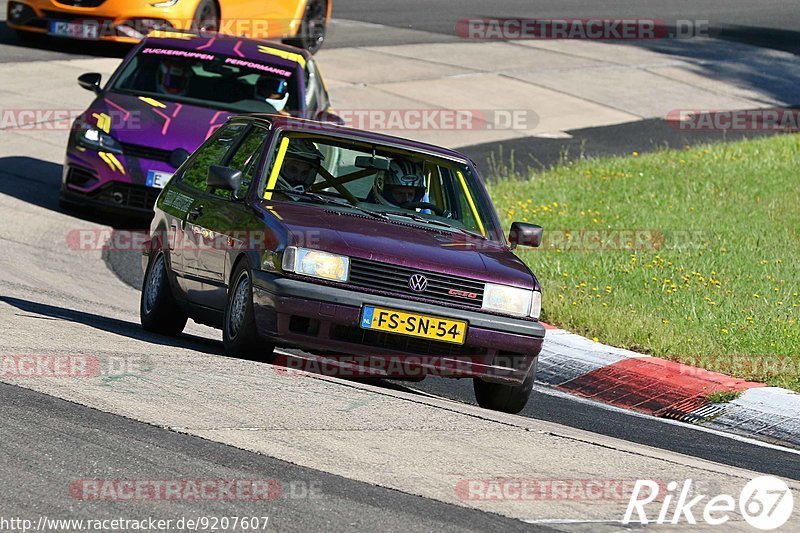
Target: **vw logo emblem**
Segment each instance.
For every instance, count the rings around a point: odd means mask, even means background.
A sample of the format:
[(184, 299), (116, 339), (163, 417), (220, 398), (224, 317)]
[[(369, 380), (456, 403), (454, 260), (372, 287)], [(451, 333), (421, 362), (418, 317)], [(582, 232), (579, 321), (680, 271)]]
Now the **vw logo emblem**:
[(409, 277), (408, 284), (411, 290), (415, 292), (423, 292), (427, 289), (428, 281), (426, 277), (420, 274), (414, 274)]

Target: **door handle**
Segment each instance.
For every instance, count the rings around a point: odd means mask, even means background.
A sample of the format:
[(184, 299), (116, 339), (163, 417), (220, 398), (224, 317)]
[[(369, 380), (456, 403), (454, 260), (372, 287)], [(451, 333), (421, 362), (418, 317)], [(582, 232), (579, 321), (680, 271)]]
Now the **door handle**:
[(197, 219), (198, 217), (202, 215), (203, 210), (203, 206), (197, 206), (189, 211), (187, 217), (188, 219), (193, 221)]

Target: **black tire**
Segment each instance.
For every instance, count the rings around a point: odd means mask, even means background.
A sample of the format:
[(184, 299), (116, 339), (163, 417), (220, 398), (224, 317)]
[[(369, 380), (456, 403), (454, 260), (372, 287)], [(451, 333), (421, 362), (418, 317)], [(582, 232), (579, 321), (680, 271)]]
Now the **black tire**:
[(292, 38), (284, 39), (284, 43), (289, 45), (308, 50), (312, 54), (316, 53), (323, 45), (327, 34), (327, 4), (326, 0), (309, 0), (306, 7), (297, 35)]
[(144, 330), (171, 336), (177, 336), (182, 332), (188, 319), (187, 315), (179, 306), (172, 293), (166, 268), (166, 260), (162, 251), (158, 251), (151, 254), (144, 278), (140, 301), (140, 321)]
[(216, 3), (212, 0), (201, 0), (195, 12), (192, 29), (202, 35), (209, 33), (213, 33), (218, 31), (220, 27), (220, 14)]
[(224, 314), (223, 329), (223, 344), (225, 354), (230, 356), (267, 361), (274, 359), (274, 346), (259, 335), (256, 327), (253, 307), (252, 278), (251, 270), (247, 260), (242, 259), (236, 266), (229, 285), (227, 302)]
[(488, 382), (478, 378), (473, 378), (473, 384), (474, 392), (478, 405), (487, 409), (514, 414), (518, 413), (524, 409), (531, 395), (535, 379), (536, 369), (535, 363), (529, 374), (521, 385), (511, 385)]

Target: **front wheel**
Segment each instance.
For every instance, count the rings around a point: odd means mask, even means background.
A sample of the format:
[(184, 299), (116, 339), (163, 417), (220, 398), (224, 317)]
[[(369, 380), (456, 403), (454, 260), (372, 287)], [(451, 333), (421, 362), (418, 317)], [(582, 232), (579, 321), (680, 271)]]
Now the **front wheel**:
[(284, 43), (293, 46), (306, 49), (313, 54), (317, 52), (322, 46), (325, 40), (327, 29), (327, 4), (325, 0), (309, 0), (302, 20), (296, 36), (294, 38), (284, 39)]
[(483, 380), (477, 377), (473, 379), (473, 387), (477, 403), (481, 407), (492, 410), (514, 414), (518, 413), (524, 409), (531, 395), (535, 379), (536, 369), (535, 364), (521, 385), (512, 385), (489, 382)]
[(214, 33), (219, 31), (220, 23), (220, 15), (217, 6), (213, 0), (201, 0), (195, 12), (193, 24), (194, 28), (191, 28), (202, 35), (208, 33)]
[(183, 331), (188, 319), (187, 314), (180, 308), (173, 296), (169, 282), (164, 253), (159, 251), (150, 257), (145, 274), (140, 303), (140, 321), (144, 330), (171, 336), (177, 336)]
[(223, 343), (225, 355), (263, 360), (269, 360), (273, 358), (274, 345), (264, 341), (257, 332), (253, 307), (252, 284), (252, 278), (250, 268), (246, 260), (241, 260), (236, 268), (229, 284), (228, 299), (224, 315), (223, 332)]

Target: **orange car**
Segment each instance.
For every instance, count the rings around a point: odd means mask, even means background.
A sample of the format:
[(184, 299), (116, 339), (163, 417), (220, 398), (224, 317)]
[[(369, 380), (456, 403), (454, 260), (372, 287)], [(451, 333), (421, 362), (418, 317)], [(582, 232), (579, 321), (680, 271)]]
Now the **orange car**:
[(323, 44), (331, 11), (331, 0), (20, 0), (8, 0), (7, 25), (19, 32), (30, 32), (70, 38), (136, 43), (151, 31), (175, 29), (201, 31), (212, 31), (239, 36), (258, 38), (281, 39), (288, 44), (307, 49), (313, 53)]

